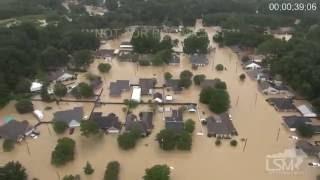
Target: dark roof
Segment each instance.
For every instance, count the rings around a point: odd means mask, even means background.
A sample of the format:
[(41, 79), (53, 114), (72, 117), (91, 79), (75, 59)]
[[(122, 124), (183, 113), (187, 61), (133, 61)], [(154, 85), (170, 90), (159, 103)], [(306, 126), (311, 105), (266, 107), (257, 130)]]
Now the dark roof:
[(298, 140), (296, 143), (296, 147), (297, 149), (301, 149), (303, 151), (309, 156), (317, 156), (317, 158), (320, 152), (320, 146), (316, 146), (312, 144), (307, 141), (303, 140)]
[(17, 140), (27, 132), (30, 128), (28, 121), (24, 121), (20, 122), (20, 121), (13, 120), (0, 127), (0, 137), (4, 138), (5, 139)]
[(108, 114), (108, 116), (102, 116), (102, 113), (100, 112), (94, 112), (93, 114), (92, 112), (91, 119), (102, 129), (107, 129), (112, 128), (112, 127), (120, 130), (121, 128), (121, 122), (120, 122), (118, 117), (113, 113)]
[(293, 100), (289, 98), (270, 98), (266, 100), (268, 101), (267, 102), (276, 108), (277, 111), (292, 111), (296, 110), (296, 108), (293, 103)]
[(49, 81), (53, 81), (57, 79), (65, 73), (66, 73), (66, 70), (64, 68), (60, 68), (58, 69), (53, 71), (49, 71), (47, 75), (48, 82)]
[(169, 64), (180, 64), (180, 56), (176, 54), (172, 54), (171, 58), (169, 60)]
[(205, 79), (205, 80), (201, 82), (200, 86), (203, 88), (205, 88), (209, 87), (214, 88), (216, 84), (220, 81), (222, 80), (216, 79)]
[(101, 50), (97, 50), (95, 53), (95, 56), (98, 57), (104, 57), (102, 58), (107, 57), (112, 57), (114, 54), (114, 50), (112, 49), (99, 49)]
[(139, 115), (140, 121), (137, 116), (131, 113), (127, 115), (126, 119), (125, 126), (126, 131), (129, 131), (135, 128), (137, 128), (141, 133), (141, 134), (145, 135), (149, 133), (150, 133), (151, 129), (153, 129), (153, 113), (151, 112), (141, 112)]
[(174, 90), (172, 91), (179, 92), (177, 91), (182, 91), (183, 89), (179, 84), (179, 79), (170, 79), (165, 81), (167, 82), (165, 83), (166, 87), (170, 87)]
[(205, 65), (209, 63), (208, 59), (205, 54), (193, 54), (195, 55), (191, 55), (190, 60), (192, 64), (196, 65), (200, 65), (205, 64)]
[(230, 118), (228, 113), (224, 113), (222, 114), (208, 117), (206, 120), (207, 120), (207, 124), (208, 134), (223, 135), (233, 135), (237, 134), (237, 132)]
[(59, 111), (54, 113), (54, 121), (62, 121), (68, 124), (73, 120), (80, 122), (83, 118), (84, 114), (83, 109), (82, 107), (75, 107), (74, 109), (63, 111)]
[(132, 45), (131, 42), (127, 41), (123, 41), (123, 43), (122, 41), (120, 45)]
[(153, 98), (156, 99), (156, 98), (163, 99), (163, 95), (161, 93), (157, 92), (155, 94), (154, 92)]
[(290, 128), (296, 128), (301, 125), (303, 124), (310, 123), (311, 123), (311, 120), (310, 119), (306, 117), (296, 116), (284, 116), (283, 119), (284, 123)]
[(131, 89), (130, 88), (129, 80), (118, 80), (115, 82), (111, 82), (110, 85), (110, 96), (120, 96), (122, 92), (122, 91), (127, 90)]
[(167, 129), (171, 129), (175, 131), (182, 131), (184, 128), (183, 118), (183, 114), (182, 111), (177, 110), (173, 110), (172, 113), (173, 114), (169, 117), (165, 117), (165, 125)]
[(320, 126), (318, 125), (312, 125), (312, 128), (315, 134), (320, 134)]
[(141, 87), (141, 95), (149, 95), (150, 93), (150, 89), (151, 91), (154, 87), (156, 83), (156, 79), (152, 78), (150, 79), (139, 79), (139, 84)]

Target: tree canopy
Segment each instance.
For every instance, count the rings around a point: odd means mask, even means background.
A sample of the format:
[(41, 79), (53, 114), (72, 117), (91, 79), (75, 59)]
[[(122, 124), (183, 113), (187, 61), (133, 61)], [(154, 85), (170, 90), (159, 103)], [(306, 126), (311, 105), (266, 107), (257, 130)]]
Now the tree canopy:
[(60, 166), (65, 164), (68, 162), (73, 160), (74, 159), (75, 147), (75, 141), (69, 138), (65, 137), (60, 139), (59, 139), (57, 144), (51, 156), (51, 162), (53, 165)]
[(230, 102), (229, 95), (227, 91), (222, 89), (212, 88), (208, 87), (210, 88), (203, 88), (200, 94), (200, 102), (206, 104), (208, 104), (209, 108), (212, 112), (218, 113), (222, 113), (228, 110), (230, 106)]
[(105, 171), (104, 178), (104, 180), (119, 180), (120, 164), (120, 163), (116, 161), (112, 161), (110, 162), (109, 162)]
[(80, 127), (81, 135), (86, 137), (90, 137), (92, 135), (98, 135), (100, 132), (100, 130), (98, 126), (94, 121), (90, 120), (84, 120), (82, 121), (81, 122)]
[(204, 31), (200, 31), (187, 37), (184, 41), (184, 45), (183, 49), (184, 53), (191, 54), (197, 53), (206, 54), (208, 50), (208, 46), (210, 41), (209, 40), (207, 33)]
[(146, 172), (144, 177), (142, 178), (145, 180), (169, 180), (170, 178), (170, 168), (166, 165), (156, 165), (151, 168), (146, 169)]
[(27, 176), (26, 170), (19, 162), (15, 162), (11, 161), (4, 165), (5, 166), (0, 167), (0, 179), (3, 180), (27, 180), (28, 178), (28, 174)]

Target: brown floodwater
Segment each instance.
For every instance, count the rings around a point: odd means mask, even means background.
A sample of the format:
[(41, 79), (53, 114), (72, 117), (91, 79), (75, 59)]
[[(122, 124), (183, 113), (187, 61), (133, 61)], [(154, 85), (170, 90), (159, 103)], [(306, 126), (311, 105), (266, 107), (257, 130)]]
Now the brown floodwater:
[[(232, 115), (234, 124), (239, 133), (237, 139), (239, 143), (237, 147), (231, 147), (228, 140), (223, 140), (220, 147), (215, 146), (215, 138), (209, 138), (205, 135), (197, 135), (198, 131), (206, 133), (206, 128), (202, 126), (197, 113), (184, 113), (184, 119), (193, 118), (196, 122), (196, 128), (193, 138), (193, 146), (190, 152), (175, 151), (165, 152), (159, 149), (158, 144), (155, 140), (156, 133), (164, 128), (163, 113), (157, 112), (154, 119), (155, 128), (150, 136), (139, 141), (135, 149), (128, 151), (120, 150), (117, 144), (117, 135), (106, 135), (101, 138), (82, 138), (78, 128), (73, 135), (64, 134), (76, 141), (76, 155), (75, 160), (62, 167), (56, 168), (50, 164), (51, 153), (55, 146), (58, 138), (63, 137), (56, 135), (50, 125), (43, 125), (38, 128), (41, 134), (37, 140), (29, 138), (24, 142), (17, 145), (13, 152), (8, 153), (0, 152), (0, 163), (3, 164), (12, 160), (19, 161), (25, 166), (30, 177), (36, 177), (42, 180), (57, 180), (67, 174), (81, 174), (82, 179), (96, 180), (102, 179), (106, 165), (109, 161), (116, 160), (121, 163), (120, 180), (140, 180), (144, 174), (145, 169), (156, 164), (167, 164), (174, 168), (171, 172), (171, 180), (211, 180), (215, 179), (222, 180), (240, 179), (245, 180), (314, 180), (320, 169), (307, 167), (304, 162), (302, 173), (295, 175), (271, 174), (265, 171), (266, 155), (283, 152), (285, 149), (294, 147), (295, 142), (288, 138), (291, 134), (282, 125), (281, 117), (284, 113), (277, 112), (265, 102), (266, 97), (257, 91), (257, 83), (247, 78), (244, 83), (239, 81), (239, 76), (243, 71), (236, 55), (227, 48), (218, 48), (216, 52), (209, 55), (210, 65), (193, 71), (187, 56), (181, 55), (182, 60), (180, 66), (152, 67), (138, 67), (132, 63), (119, 62), (115, 59), (111, 60), (112, 68), (111, 73), (103, 75), (104, 82), (103, 86), (104, 90), (101, 99), (105, 101), (113, 101), (120, 102), (126, 98), (130, 98), (130, 92), (122, 93), (122, 98), (109, 98), (109, 83), (118, 79), (127, 79), (136, 84), (139, 78), (157, 78), (159, 84), (164, 83), (163, 73), (169, 71), (178, 79), (180, 71), (187, 69), (196, 74), (205, 74), (208, 79), (219, 78), (226, 81), (231, 99), (231, 105), (230, 114)], [(46, 120), (51, 120), (53, 112), (64, 109), (68, 109), (78, 106), (83, 106), (86, 115), (90, 113), (93, 107), (92, 103), (62, 103), (58, 106), (54, 103), (47, 104), (40, 102), (34, 102), (35, 108), (43, 110)], [(174, 102), (198, 102), (200, 88), (193, 86), (179, 95), (174, 95)], [(12, 115), (18, 120), (28, 120), (32, 125), (37, 122), (33, 115), (19, 115), (15, 110), (13, 101), (0, 111), (0, 117), (7, 115)], [(125, 116), (122, 105), (105, 105), (95, 109), (106, 114), (113, 112), (117, 114), (123, 123)], [(92, 176), (86, 176), (83, 172), (83, 167), (88, 160), (96, 170)], [(204, 118), (211, 114), (207, 107), (200, 104), (199, 109), (200, 118)], [(90, 72), (98, 74), (97, 65), (104, 60), (96, 60), (89, 68)], [(223, 64), (228, 70), (221, 72), (215, 72), (215, 64)], [(141, 105), (133, 112), (149, 111), (150, 107), (146, 105)], [(120, 40), (110, 42), (109, 48), (115, 48), (119, 46)], [(211, 38), (215, 32), (214, 28), (206, 28)], [(52, 110), (44, 111), (45, 106), (52, 106)], [(241, 141), (242, 137), (247, 139), (247, 144)], [(176, 33), (175, 38), (184, 39)], [(125, 34), (123, 39), (128, 40), (129, 36)], [(211, 42), (212, 48), (217, 45)]]

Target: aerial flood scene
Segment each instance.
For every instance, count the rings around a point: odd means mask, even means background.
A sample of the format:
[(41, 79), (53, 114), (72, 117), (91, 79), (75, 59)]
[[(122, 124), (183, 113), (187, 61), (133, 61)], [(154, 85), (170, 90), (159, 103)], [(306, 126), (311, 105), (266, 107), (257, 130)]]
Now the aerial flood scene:
[(223, 0), (170, 0), (51, 0), (43, 1), (0, 0), (0, 180), (206, 180), (257, 180), (320, 180), (320, 2), (289, 1)]

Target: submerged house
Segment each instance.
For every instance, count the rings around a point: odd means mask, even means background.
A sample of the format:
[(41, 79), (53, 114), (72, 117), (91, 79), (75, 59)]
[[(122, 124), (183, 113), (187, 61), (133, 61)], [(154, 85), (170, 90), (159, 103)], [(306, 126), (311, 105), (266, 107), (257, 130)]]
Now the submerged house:
[(154, 93), (153, 96), (153, 101), (159, 103), (163, 103), (163, 95), (161, 93), (157, 92), (158, 93)]
[(141, 88), (141, 95), (152, 95), (153, 93), (154, 88), (157, 82), (157, 80), (153, 78), (148, 78), (150, 79), (144, 78), (146, 79), (139, 79), (139, 84)]
[(96, 51), (94, 55), (96, 57), (94, 58), (102, 59), (110, 61), (114, 55), (114, 51), (116, 50), (113, 49), (100, 49)]
[(283, 118), (284, 124), (291, 132), (295, 132), (298, 127), (305, 124), (310, 124), (312, 122), (309, 118), (298, 116), (292, 115), (294, 116), (284, 116)]
[(266, 100), (269, 104), (273, 106), (277, 111), (282, 112), (295, 112), (296, 110), (296, 108), (294, 104), (293, 105), (293, 100), (290, 98), (270, 98)]
[(180, 85), (179, 82), (181, 81), (178, 79), (168, 79), (170, 80), (166, 80), (165, 85), (167, 90), (171, 90), (172, 91), (176, 94), (177, 94), (181, 93), (183, 89)]
[(183, 116), (183, 112), (179, 110), (172, 110), (172, 115), (168, 117), (165, 117), (165, 125), (166, 129), (169, 129), (179, 133), (179, 132), (183, 131), (184, 127)]
[(298, 140), (296, 143), (296, 149), (300, 149), (301, 150), (306, 154), (311, 157), (315, 157), (319, 159), (320, 157), (320, 146), (314, 145), (305, 140)]
[(192, 65), (193, 66), (198, 67), (205, 66), (209, 64), (209, 61), (206, 55), (204, 54), (193, 54), (192, 56), (191, 54), (190, 61)]
[(227, 113), (222, 113), (222, 114), (211, 116), (207, 118), (206, 117), (207, 125), (207, 133), (208, 137), (212, 137), (212, 136), (221, 138), (225, 138), (228, 139), (233, 137), (231, 136), (236, 136), (238, 135), (237, 131), (234, 126), (230, 118), (230, 115)]
[(153, 112), (140, 112), (139, 115), (139, 117), (134, 114), (130, 113), (127, 115), (125, 125), (125, 129), (128, 133), (128, 131), (137, 130), (141, 133), (141, 136), (147, 136), (151, 133), (154, 126), (153, 123)]
[(273, 83), (272, 83), (265, 81), (260, 81), (258, 84), (259, 88), (261, 91), (263, 93), (267, 95), (285, 94), (290, 95), (292, 94), (289, 92), (289, 88), (286, 86), (282, 84), (280, 85), (276, 85)]
[(115, 82), (111, 82), (110, 85), (110, 90), (109, 95), (112, 97), (120, 97), (123, 92), (131, 90), (130, 89), (130, 84), (129, 80), (118, 80)]
[(168, 62), (169, 65), (179, 65), (180, 63), (180, 58), (179, 54), (173, 53), (171, 57)]
[(91, 116), (91, 120), (93, 120), (98, 126), (101, 129), (108, 133), (119, 133), (121, 129), (121, 123), (119, 120), (118, 116), (117, 116), (113, 113), (108, 114), (107, 116), (103, 116), (102, 113), (103, 112), (93, 112)]
[(53, 116), (54, 116), (53, 121), (60, 121), (64, 122), (69, 126), (67, 127), (72, 128), (79, 127), (80, 126), (80, 122), (83, 120), (84, 116), (83, 108), (81, 107), (76, 107), (70, 110), (60, 111), (54, 113)]
[(19, 142), (24, 139), (24, 138), (28, 132), (32, 130), (32, 128), (29, 124), (28, 121), (21, 121), (11, 120), (11, 121), (1, 126), (0, 127), (0, 138), (7, 139)]

